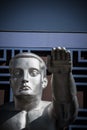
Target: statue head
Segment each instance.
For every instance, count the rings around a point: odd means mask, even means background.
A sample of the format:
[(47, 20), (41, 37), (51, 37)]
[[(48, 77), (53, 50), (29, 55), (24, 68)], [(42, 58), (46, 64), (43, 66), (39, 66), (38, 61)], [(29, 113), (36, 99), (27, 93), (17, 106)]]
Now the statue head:
[(31, 97), (29, 98), (32, 99), (34, 98), (41, 99), (42, 95), (42, 91), (47, 85), (46, 71), (46, 67), (45, 62), (41, 59), (43, 58), (41, 58), (35, 54), (27, 52), (22, 53), (18, 54), (12, 58), (9, 64), (9, 69), (11, 76), (10, 80), (10, 84), (12, 88), (14, 97), (27, 96)]

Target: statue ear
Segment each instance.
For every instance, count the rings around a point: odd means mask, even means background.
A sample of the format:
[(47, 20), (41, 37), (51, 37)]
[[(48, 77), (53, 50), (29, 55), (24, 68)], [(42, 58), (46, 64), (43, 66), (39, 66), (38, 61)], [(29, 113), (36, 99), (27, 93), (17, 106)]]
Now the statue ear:
[(45, 77), (44, 76), (42, 83), (42, 87), (43, 89), (47, 87), (48, 81), (49, 80)]

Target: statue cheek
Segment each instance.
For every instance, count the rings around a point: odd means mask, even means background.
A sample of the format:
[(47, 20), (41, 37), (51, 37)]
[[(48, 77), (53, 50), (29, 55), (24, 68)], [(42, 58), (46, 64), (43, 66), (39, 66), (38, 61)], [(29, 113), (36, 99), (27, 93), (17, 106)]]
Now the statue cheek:
[(42, 84), (41, 83), (41, 76), (38, 76), (34, 77), (30, 79), (30, 83), (35, 86)]
[(11, 87), (16, 89), (21, 83), (20, 80), (19, 80), (16, 78), (12, 78), (10, 81), (10, 85)]

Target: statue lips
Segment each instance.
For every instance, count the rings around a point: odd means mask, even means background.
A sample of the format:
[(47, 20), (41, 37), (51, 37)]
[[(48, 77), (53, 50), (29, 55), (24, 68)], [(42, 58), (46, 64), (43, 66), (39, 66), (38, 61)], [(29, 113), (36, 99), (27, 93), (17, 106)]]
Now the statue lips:
[(27, 85), (22, 85), (24, 86), (20, 87), (19, 91), (26, 91), (31, 89), (31, 87)]

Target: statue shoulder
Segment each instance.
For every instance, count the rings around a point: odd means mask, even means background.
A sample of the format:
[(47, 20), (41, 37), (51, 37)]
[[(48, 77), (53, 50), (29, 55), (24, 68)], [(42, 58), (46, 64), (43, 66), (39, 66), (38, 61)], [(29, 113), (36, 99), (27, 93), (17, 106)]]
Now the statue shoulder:
[(51, 106), (52, 102), (48, 101), (42, 101), (41, 104), (41, 108), (43, 111), (49, 107)]

